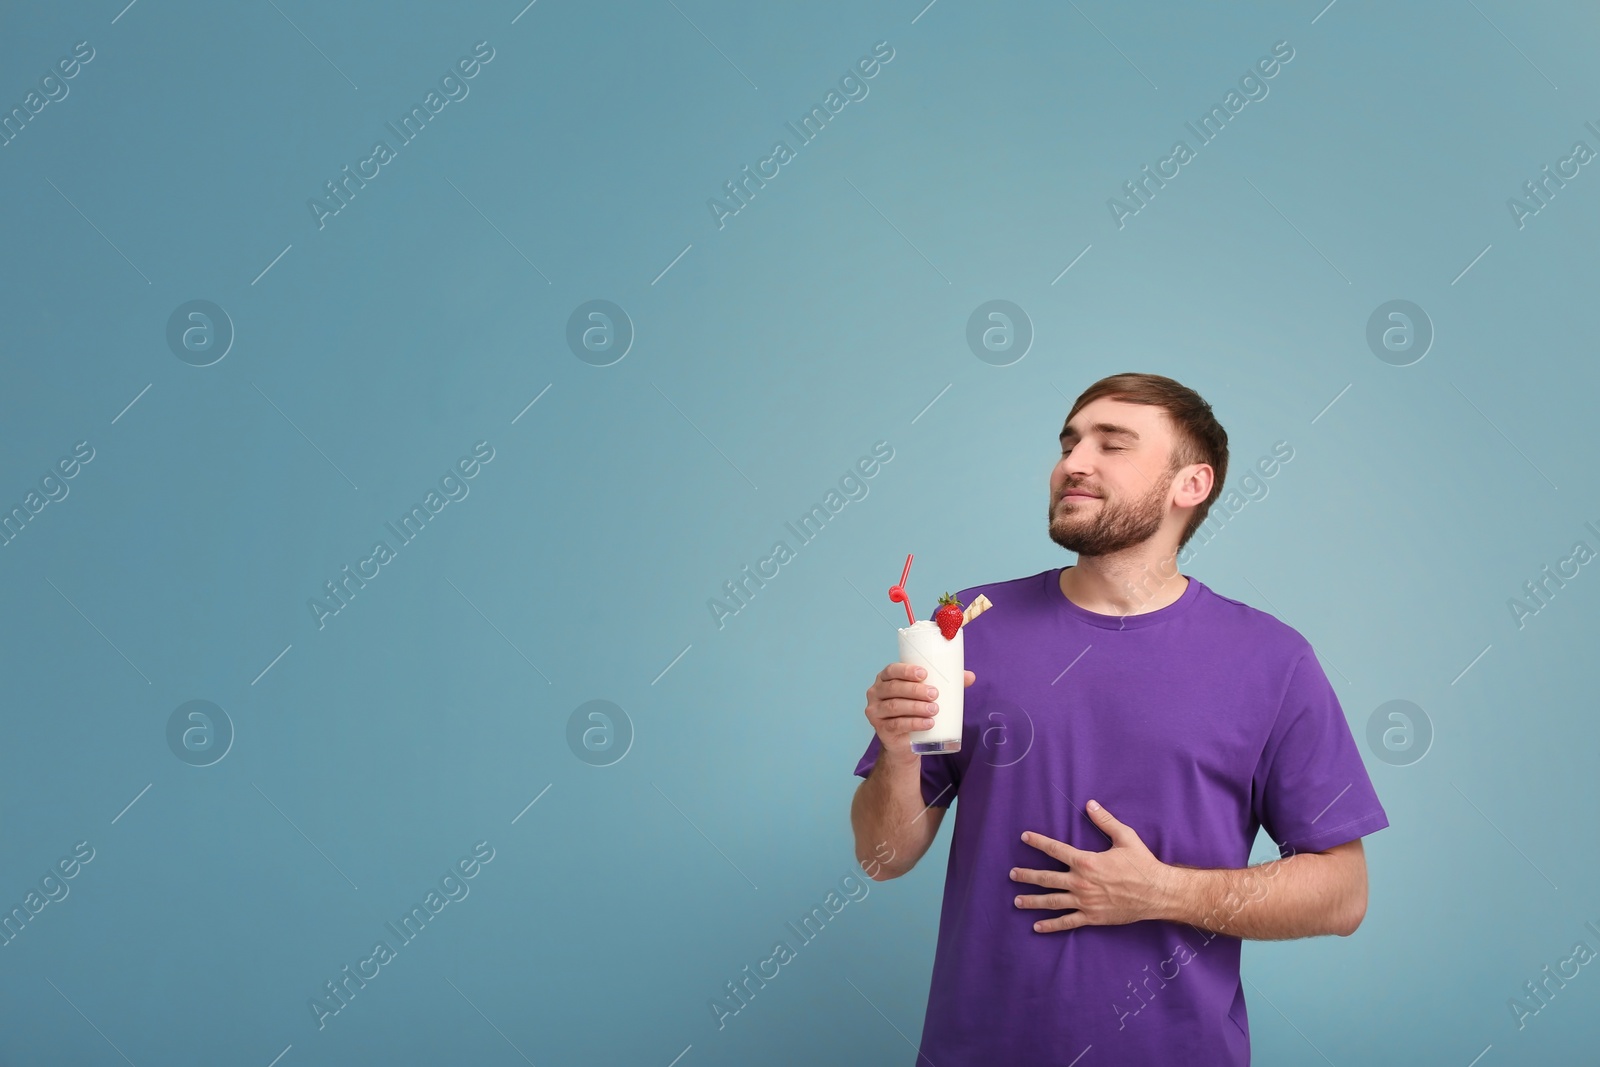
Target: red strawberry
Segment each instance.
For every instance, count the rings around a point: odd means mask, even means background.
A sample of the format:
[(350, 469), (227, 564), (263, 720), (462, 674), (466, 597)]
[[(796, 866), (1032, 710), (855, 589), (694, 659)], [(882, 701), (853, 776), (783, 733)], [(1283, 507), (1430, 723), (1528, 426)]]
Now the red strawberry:
[(944, 637), (948, 640), (952, 640), (963, 625), (963, 604), (947, 592), (939, 600), (940, 605), (933, 614), (932, 620), (938, 625)]

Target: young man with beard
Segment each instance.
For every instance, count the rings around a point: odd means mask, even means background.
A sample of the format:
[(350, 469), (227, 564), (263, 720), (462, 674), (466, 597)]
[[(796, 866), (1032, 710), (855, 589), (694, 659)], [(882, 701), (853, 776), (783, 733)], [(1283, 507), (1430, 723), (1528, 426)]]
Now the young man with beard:
[[(994, 604), (965, 634), (966, 700), (962, 749), (951, 755), (918, 756), (907, 734), (930, 727), (938, 696), (918, 667), (891, 662), (866, 691), (866, 717), (876, 733), (854, 772), (862, 778), (851, 811), (858, 859), (886, 840), (896, 859), (878, 871), (879, 880), (904, 875), (926, 853), (952, 800), (963, 798), (954, 826), (921, 1054), (939, 1067), (1072, 1065), (1092, 1049), (1080, 1067), (1169, 1063), (1247, 1066), (1251, 1051), (1239, 963), (1241, 940), (1353, 934), (1366, 914), (1367, 880), (1361, 837), (1388, 825), (1338, 701), (1309, 643), (1292, 627), (1178, 572), (1176, 556), (1220, 494), (1228, 466), (1227, 436), (1203, 398), (1169, 377), (1120, 373), (1090, 385), (1069, 411), (1049, 485), (1049, 535), (1078, 556), (1075, 565), (959, 591), (965, 605), (982, 592)], [(1278, 843), (1281, 859), (1247, 867), (1258, 828)]]

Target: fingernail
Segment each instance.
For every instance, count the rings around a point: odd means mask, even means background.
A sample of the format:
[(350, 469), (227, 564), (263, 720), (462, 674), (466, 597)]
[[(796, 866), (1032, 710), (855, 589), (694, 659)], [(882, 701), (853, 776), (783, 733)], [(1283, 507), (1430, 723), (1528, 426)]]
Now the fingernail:
[(926, 671), (921, 668), (917, 668), (915, 674), (916, 678), (919, 680), (926, 678)]
[(1022, 904), (1022, 897), (1017, 895), (1014, 899), (1014, 905), (1020, 907)]
[(936, 698), (938, 694), (938, 690), (934, 687), (930, 686), (926, 688), (926, 695), (927, 699), (932, 700)]
[(1088, 802), (1087, 806), (1089, 810), (1096, 811), (1100, 810), (1100, 805), (1095, 801), (1091, 799)]

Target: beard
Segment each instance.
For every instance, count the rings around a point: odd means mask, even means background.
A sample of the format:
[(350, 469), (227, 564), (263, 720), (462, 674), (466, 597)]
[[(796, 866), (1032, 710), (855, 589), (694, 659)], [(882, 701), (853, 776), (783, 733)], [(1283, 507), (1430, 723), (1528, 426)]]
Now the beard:
[[(1106, 556), (1145, 542), (1157, 533), (1165, 516), (1168, 487), (1158, 483), (1142, 498), (1126, 503), (1100, 498), (1099, 503), (1051, 500), (1048, 516), (1049, 537), (1057, 544), (1084, 557)], [(1072, 486), (1063, 486), (1060, 492), (1065, 492)]]

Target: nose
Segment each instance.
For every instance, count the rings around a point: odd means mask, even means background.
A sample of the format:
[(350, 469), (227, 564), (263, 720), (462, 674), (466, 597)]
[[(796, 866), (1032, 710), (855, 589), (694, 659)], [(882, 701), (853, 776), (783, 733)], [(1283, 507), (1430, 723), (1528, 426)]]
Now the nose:
[(1087, 474), (1090, 470), (1087, 460), (1088, 453), (1083, 446), (1084, 442), (1081, 441), (1062, 457), (1056, 470), (1063, 480), (1077, 478)]

